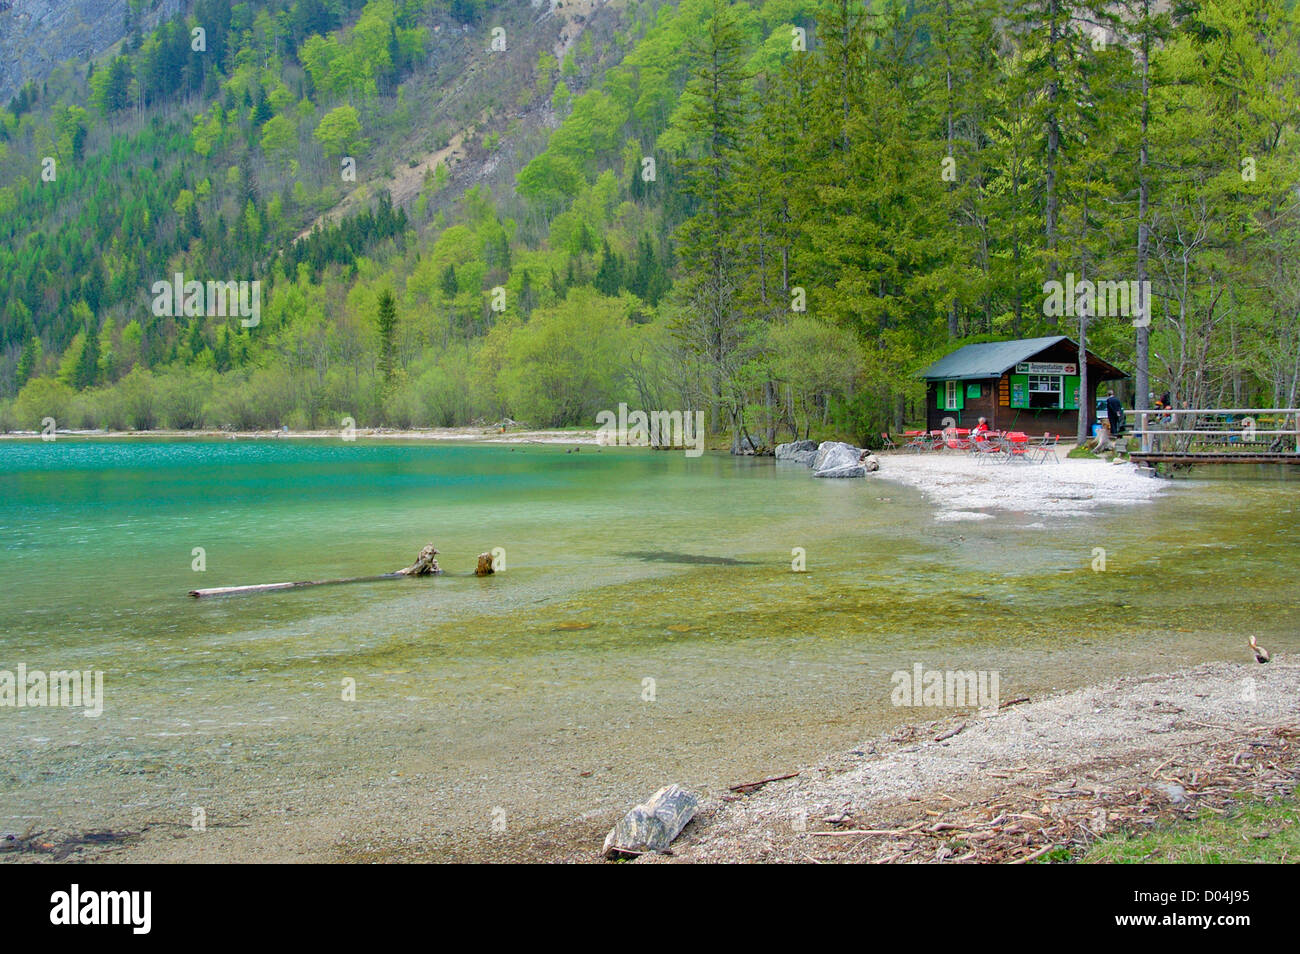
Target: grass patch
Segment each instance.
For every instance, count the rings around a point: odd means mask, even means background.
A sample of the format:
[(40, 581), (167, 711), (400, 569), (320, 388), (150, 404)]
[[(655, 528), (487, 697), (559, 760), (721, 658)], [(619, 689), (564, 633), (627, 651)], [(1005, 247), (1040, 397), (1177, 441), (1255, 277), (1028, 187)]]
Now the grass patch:
[(1079, 444), (1067, 454), (1067, 459), (1090, 459), (1094, 460), (1099, 458), (1090, 450)]
[(1245, 801), (1226, 816), (1203, 811), (1195, 818), (1164, 823), (1149, 831), (1133, 834), (1119, 833), (1104, 837), (1076, 860), (1081, 863), (1294, 863), (1300, 859), (1300, 793), (1299, 787), (1290, 798), (1269, 803), (1253, 800)]

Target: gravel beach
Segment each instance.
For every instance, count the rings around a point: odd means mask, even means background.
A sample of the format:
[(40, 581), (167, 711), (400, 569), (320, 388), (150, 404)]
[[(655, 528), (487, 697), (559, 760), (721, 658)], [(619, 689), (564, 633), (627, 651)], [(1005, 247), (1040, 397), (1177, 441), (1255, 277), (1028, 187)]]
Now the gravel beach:
[(936, 520), (947, 521), (992, 519), (995, 511), (1009, 511), (1041, 515), (1085, 515), (1106, 504), (1132, 505), (1147, 502), (1172, 489), (1173, 482), (1143, 474), (1135, 464), (1065, 458), (1070, 446), (1057, 448), (1058, 463), (1050, 460), (1040, 464), (982, 462), (964, 453), (944, 451), (921, 454), (895, 453), (879, 455), (880, 470), (866, 478), (904, 483), (920, 490), (936, 508)]
[[(1219, 769), (1230, 766), (1255, 777), (1270, 768), (1273, 792), (1289, 796), (1300, 781), (1300, 757), (1293, 742), (1300, 733), (1300, 660), (1275, 658), (1271, 663), (1214, 664), (1163, 674), (1131, 678), (1006, 707), (990, 715), (968, 712), (905, 727), (800, 770), (798, 777), (769, 783), (755, 793), (709, 803), (673, 846), (672, 856), (642, 857), (638, 862), (863, 861), (1020, 860), (1064, 837), (1046, 823), (1063, 812), (1054, 803), (1081, 799), (1084, 831), (1095, 836), (1132, 818), (1138, 824), (1191, 810), (1224, 790), (1250, 791), (1250, 782), (1224, 785)], [(999, 847), (1002, 857), (992, 859), (949, 845), (953, 832), (968, 831), (993, 840), (1010, 824), (996, 815), (1029, 815)], [(1243, 657), (1251, 657), (1243, 637)]]

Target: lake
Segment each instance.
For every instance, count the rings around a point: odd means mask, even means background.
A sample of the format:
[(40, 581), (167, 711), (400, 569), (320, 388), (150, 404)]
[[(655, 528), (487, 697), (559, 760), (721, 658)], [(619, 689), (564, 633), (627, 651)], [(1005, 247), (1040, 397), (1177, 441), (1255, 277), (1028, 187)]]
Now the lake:
[[(0, 830), (129, 831), (139, 859), (556, 858), (600, 838), (620, 812), (671, 780), (715, 796), (729, 785), (795, 769), (900, 723), (942, 718), (950, 712), (892, 706), (890, 673), (914, 668), (998, 671), (1003, 700), (1216, 659), (1246, 660), (1249, 633), (1270, 649), (1299, 651), (1295, 483), (1274, 472), (1201, 471), (1153, 503), (1061, 519), (1002, 513), (996, 520), (940, 524), (919, 492), (878, 479), (814, 481), (804, 468), (751, 459), (615, 448), (394, 442), (78, 440), (0, 442), (0, 668), (103, 670), (104, 714), (94, 720), (71, 708), (0, 708)], [(410, 563), (425, 542), (436, 543), (445, 575), (201, 600), (185, 595), (193, 588), (386, 573)], [(503, 549), (504, 572), (476, 579), (477, 554)], [(1107, 571), (1093, 572), (1093, 547), (1106, 548)], [(791, 571), (801, 550), (807, 572)]]

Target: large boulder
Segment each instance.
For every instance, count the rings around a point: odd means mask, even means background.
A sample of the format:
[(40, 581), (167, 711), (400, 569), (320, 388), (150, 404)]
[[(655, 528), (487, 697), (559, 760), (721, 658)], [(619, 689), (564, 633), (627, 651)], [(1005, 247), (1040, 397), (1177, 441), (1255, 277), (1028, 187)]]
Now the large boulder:
[(777, 445), (775, 451), (775, 459), (807, 465), (811, 465), (817, 451), (818, 444), (810, 440), (797, 440), (792, 442)]
[(851, 456), (855, 464), (860, 451), (855, 447), (845, 442), (825, 441), (820, 444), (810, 465), (815, 471), (820, 470), (824, 467), (827, 461), (833, 459), (843, 463)]
[[(853, 478), (866, 476), (868, 468), (860, 458), (863, 452), (852, 445), (841, 442), (824, 442), (819, 447), (812, 463), (815, 477), (832, 478)], [(878, 469), (878, 462), (876, 462), (872, 470)]]
[(753, 456), (757, 454), (759, 449), (750, 436), (738, 434), (734, 439), (731, 451), (731, 455), (742, 456)]
[(866, 476), (866, 469), (861, 465), (855, 463), (823, 468), (814, 472), (813, 476), (820, 478), (860, 478)]

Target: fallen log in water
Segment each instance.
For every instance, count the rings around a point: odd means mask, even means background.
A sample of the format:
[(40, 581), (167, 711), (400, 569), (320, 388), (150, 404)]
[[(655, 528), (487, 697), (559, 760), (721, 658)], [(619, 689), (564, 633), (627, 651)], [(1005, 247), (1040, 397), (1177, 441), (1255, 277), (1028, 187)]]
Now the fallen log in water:
[(442, 573), (436, 559), (438, 551), (431, 543), (423, 547), (414, 563), (400, 570), (384, 574), (315, 581), (302, 581), (230, 586), (190, 590), (189, 596), (196, 598), (266, 592), (306, 587), (386, 580), (412, 576), (438, 575)]

